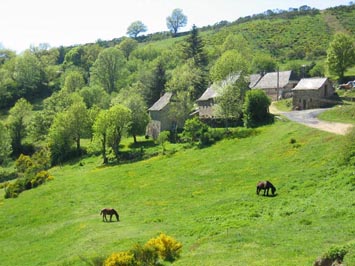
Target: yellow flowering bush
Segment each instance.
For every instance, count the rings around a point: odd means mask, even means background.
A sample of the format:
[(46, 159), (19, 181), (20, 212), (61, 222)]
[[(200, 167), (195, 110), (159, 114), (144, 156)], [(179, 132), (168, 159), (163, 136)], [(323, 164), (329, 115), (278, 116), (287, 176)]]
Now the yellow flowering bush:
[(119, 253), (115, 253), (111, 254), (106, 260), (105, 259), (104, 266), (133, 266), (134, 264), (134, 256), (132, 253), (128, 252), (117, 252)]
[(157, 251), (160, 257), (165, 261), (173, 262), (174, 261), (179, 258), (181, 252), (182, 246), (182, 244), (177, 241), (173, 238), (167, 235), (162, 233), (158, 237), (150, 239), (147, 243), (148, 244), (145, 245), (154, 247)]

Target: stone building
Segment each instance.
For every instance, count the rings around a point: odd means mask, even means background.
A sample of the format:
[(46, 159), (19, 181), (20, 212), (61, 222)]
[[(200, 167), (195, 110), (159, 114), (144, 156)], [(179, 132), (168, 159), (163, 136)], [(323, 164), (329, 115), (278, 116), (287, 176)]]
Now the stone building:
[(293, 108), (297, 110), (303, 110), (308, 109), (319, 108), (327, 106), (332, 103), (333, 103), (333, 99), (335, 91), (334, 88), (328, 78), (324, 77), (319, 78), (305, 78), (300, 80), (296, 87), (292, 89), (293, 95)]
[(286, 71), (270, 72), (263, 75), (264, 76), (255, 74), (250, 77), (250, 85), (249, 85), (251, 89), (260, 89), (265, 91), (266, 95), (270, 97), (273, 102), (279, 99), (290, 98), (292, 97), (292, 90), (297, 84), (299, 80), (292, 70)]
[(148, 109), (151, 120), (147, 127), (146, 131), (146, 135), (154, 138), (155, 139), (157, 138), (161, 131), (170, 130), (171, 130), (173, 126), (173, 122), (171, 118), (169, 116), (170, 104), (172, 96), (172, 92), (166, 92), (165, 94)]

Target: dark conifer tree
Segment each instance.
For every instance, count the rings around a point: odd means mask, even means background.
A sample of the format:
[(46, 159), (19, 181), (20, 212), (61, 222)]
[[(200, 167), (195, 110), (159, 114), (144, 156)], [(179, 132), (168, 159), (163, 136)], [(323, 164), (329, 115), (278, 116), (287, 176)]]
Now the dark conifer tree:
[(195, 85), (195, 91), (193, 96), (195, 100), (196, 99), (201, 96), (207, 87), (208, 83), (208, 73), (207, 69), (208, 61), (207, 55), (204, 50), (204, 44), (196, 26), (197, 25), (193, 25), (190, 35), (187, 38), (183, 48), (185, 59), (193, 59), (195, 66), (199, 69), (201, 73), (201, 77)]
[(164, 91), (166, 82), (167, 82), (166, 75), (165, 67), (163, 62), (162, 60), (158, 60), (152, 74), (152, 78), (149, 90), (149, 93), (147, 101), (148, 106), (152, 106), (162, 95)]

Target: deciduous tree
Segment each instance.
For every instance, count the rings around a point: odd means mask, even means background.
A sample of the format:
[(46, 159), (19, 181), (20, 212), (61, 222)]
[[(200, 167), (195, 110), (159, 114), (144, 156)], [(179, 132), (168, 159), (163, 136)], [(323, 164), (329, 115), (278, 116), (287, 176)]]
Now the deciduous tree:
[(178, 32), (179, 28), (186, 26), (187, 22), (187, 16), (183, 14), (183, 10), (178, 8), (173, 10), (171, 15), (166, 18), (166, 21), (168, 29), (171, 31), (174, 36), (176, 36), (177, 32)]
[(7, 161), (7, 160), (10, 156), (12, 152), (11, 139), (10, 133), (8, 130), (0, 120), (0, 165)]
[(22, 149), (22, 142), (23, 138), (27, 135), (27, 128), (30, 122), (30, 118), (32, 109), (32, 105), (25, 99), (21, 98), (16, 103), (10, 110), (9, 113), (8, 122), (7, 122), (9, 127), (12, 140), (12, 148), (15, 155), (21, 154)]
[(342, 33), (337, 33), (334, 38), (332, 42), (331, 42), (327, 51), (327, 63), (329, 71), (333, 74), (337, 75), (341, 81), (343, 80), (345, 71), (351, 66), (355, 65), (355, 50), (354, 41), (349, 35)]
[(116, 48), (111, 47), (104, 50), (99, 54), (98, 58), (95, 62), (93, 66), (91, 76), (92, 74), (93, 83), (102, 86), (109, 94), (113, 92), (118, 90), (120, 86), (120, 82), (124, 81), (125, 66), (126, 60), (124, 56), (121, 51)]
[(272, 117), (269, 112), (269, 107), (271, 103), (270, 99), (267, 97), (266, 93), (262, 90), (257, 89), (255, 90), (251, 90), (246, 93), (246, 98), (243, 107), (243, 119), (245, 127), (254, 127), (259, 125), (268, 123), (272, 121)]
[(145, 24), (142, 23), (144, 22), (137, 20), (139, 21), (132, 22), (128, 28), (127, 29), (127, 34), (131, 37), (136, 38), (139, 34), (147, 31), (147, 28)]
[(221, 56), (215, 63), (212, 67), (210, 71), (211, 79), (214, 81), (220, 81), (225, 79), (228, 75), (239, 72), (245, 74), (248, 72), (249, 66), (248, 62), (245, 59), (238, 51), (234, 50), (229, 50), (225, 52), (221, 55)]

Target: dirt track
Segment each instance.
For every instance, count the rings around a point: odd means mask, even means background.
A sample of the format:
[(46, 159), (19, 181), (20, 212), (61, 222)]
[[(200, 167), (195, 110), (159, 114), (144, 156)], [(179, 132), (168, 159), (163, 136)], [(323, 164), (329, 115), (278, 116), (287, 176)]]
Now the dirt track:
[(319, 129), (325, 131), (341, 135), (345, 135), (354, 125), (344, 123), (330, 122), (320, 120), (316, 117), (320, 114), (328, 109), (315, 109), (298, 111), (282, 112), (276, 109), (274, 105), (270, 105), (270, 112), (274, 114), (282, 115), (293, 121), (303, 124), (307, 126)]

